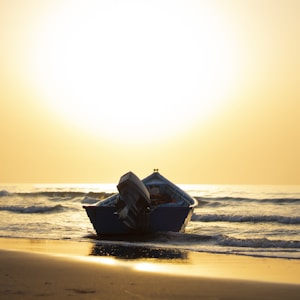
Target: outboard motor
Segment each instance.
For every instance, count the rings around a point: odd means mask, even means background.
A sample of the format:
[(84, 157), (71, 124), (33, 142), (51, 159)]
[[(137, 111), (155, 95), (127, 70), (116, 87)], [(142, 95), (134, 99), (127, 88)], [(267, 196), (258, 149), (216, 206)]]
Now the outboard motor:
[(119, 197), (116, 203), (116, 207), (119, 217), (123, 222), (127, 226), (132, 229), (138, 231), (144, 231), (147, 229), (149, 221), (150, 205), (150, 195), (148, 190), (139, 178), (132, 172), (128, 172), (121, 177), (118, 185), (117, 186), (119, 193)]

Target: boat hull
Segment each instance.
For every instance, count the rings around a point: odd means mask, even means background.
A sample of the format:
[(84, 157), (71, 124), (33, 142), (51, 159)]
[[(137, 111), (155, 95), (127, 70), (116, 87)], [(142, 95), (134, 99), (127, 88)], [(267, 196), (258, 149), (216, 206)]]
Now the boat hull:
[(193, 208), (187, 207), (159, 207), (153, 210), (149, 215), (149, 223), (147, 227), (143, 230), (133, 230), (125, 225), (119, 217), (114, 207), (96, 206), (87, 206), (85, 208), (88, 216), (98, 236), (99, 235), (108, 235), (142, 233), (149, 233), (165, 231), (184, 232), (185, 226), (190, 220), (193, 213)]

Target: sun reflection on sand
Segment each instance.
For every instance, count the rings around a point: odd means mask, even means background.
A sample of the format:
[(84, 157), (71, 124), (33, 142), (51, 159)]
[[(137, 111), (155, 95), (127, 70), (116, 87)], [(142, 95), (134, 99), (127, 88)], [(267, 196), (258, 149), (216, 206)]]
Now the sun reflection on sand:
[(97, 264), (109, 267), (127, 269), (128, 271), (154, 273), (159, 274), (164, 274), (168, 276), (177, 276), (227, 279), (240, 280), (245, 280), (259, 282), (270, 282), (296, 284), (300, 284), (300, 260), (294, 260), (265, 258), (218, 254), (204, 253), (197, 253), (191, 252), (188, 259), (183, 263), (177, 260), (149, 259), (149, 258), (133, 260), (118, 259), (113, 257), (85, 256), (71, 255), (63, 254), (58, 256), (68, 259), (73, 259), (93, 264)]
[[(116, 265), (118, 264), (116, 259), (109, 257), (98, 257), (93, 259), (95, 259), (95, 262), (98, 262), (102, 264), (109, 265)], [(89, 259), (91, 259), (90, 257)]]
[(94, 246), (93, 244), (84, 242), (64, 241), (40, 240), (36, 241), (21, 239), (16, 239), (0, 238), (0, 249), (5, 250), (24, 252), (28, 252), (43, 255), (49, 255), (61, 258), (63, 260), (71, 260), (77, 262), (88, 263), (95, 266), (120, 269), (136, 272), (144, 272), (162, 274), (170, 276), (198, 277), (246, 280), (261, 282), (271, 282), (295, 284), (300, 284), (300, 260), (295, 259), (293, 260), (242, 256), (206, 253), (190, 252), (183, 259), (162, 257), (157, 258), (153, 257), (141, 256), (137, 258), (116, 258), (113, 253), (104, 255), (91, 255), (91, 250)]
[(136, 265), (134, 269), (138, 271), (151, 272), (159, 271), (158, 270), (157, 265), (156, 265), (152, 263), (143, 262), (136, 264)]

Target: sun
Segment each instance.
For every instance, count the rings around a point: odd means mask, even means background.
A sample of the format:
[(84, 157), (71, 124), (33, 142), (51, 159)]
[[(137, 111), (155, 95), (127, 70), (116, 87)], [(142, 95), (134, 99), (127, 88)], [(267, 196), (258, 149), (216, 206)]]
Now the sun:
[(29, 61), (34, 83), (42, 95), (48, 110), (63, 119), (77, 130), (95, 136), (100, 136), (115, 140), (125, 140), (152, 141), (178, 135), (195, 124), (208, 118), (221, 106), (237, 75), (237, 66), (233, 42), (228, 35), (224, 22), (213, 10), (206, 7), (196, 8), (183, 1), (176, 2), (172, 1), (113, 1), (109, 2), (101, 1), (69, 1), (51, 13), (38, 24)]

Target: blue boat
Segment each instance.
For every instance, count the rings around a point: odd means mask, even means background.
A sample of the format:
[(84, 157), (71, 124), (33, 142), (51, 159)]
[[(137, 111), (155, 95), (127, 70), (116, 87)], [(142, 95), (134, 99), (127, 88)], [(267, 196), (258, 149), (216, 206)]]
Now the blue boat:
[(185, 228), (192, 216), (194, 208), (197, 204), (197, 200), (192, 197), (188, 194), (163, 176), (155, 169), (153, 173), (141, 181), (133, 172), (128, 172), (121, 177), (117, 186), (119, 193), (113, 195), (92, 205), (87, 205), (83, 206), (98, 236), (99, 235), (141, 234), (167, 231), (180, 232), (184, 232)]

